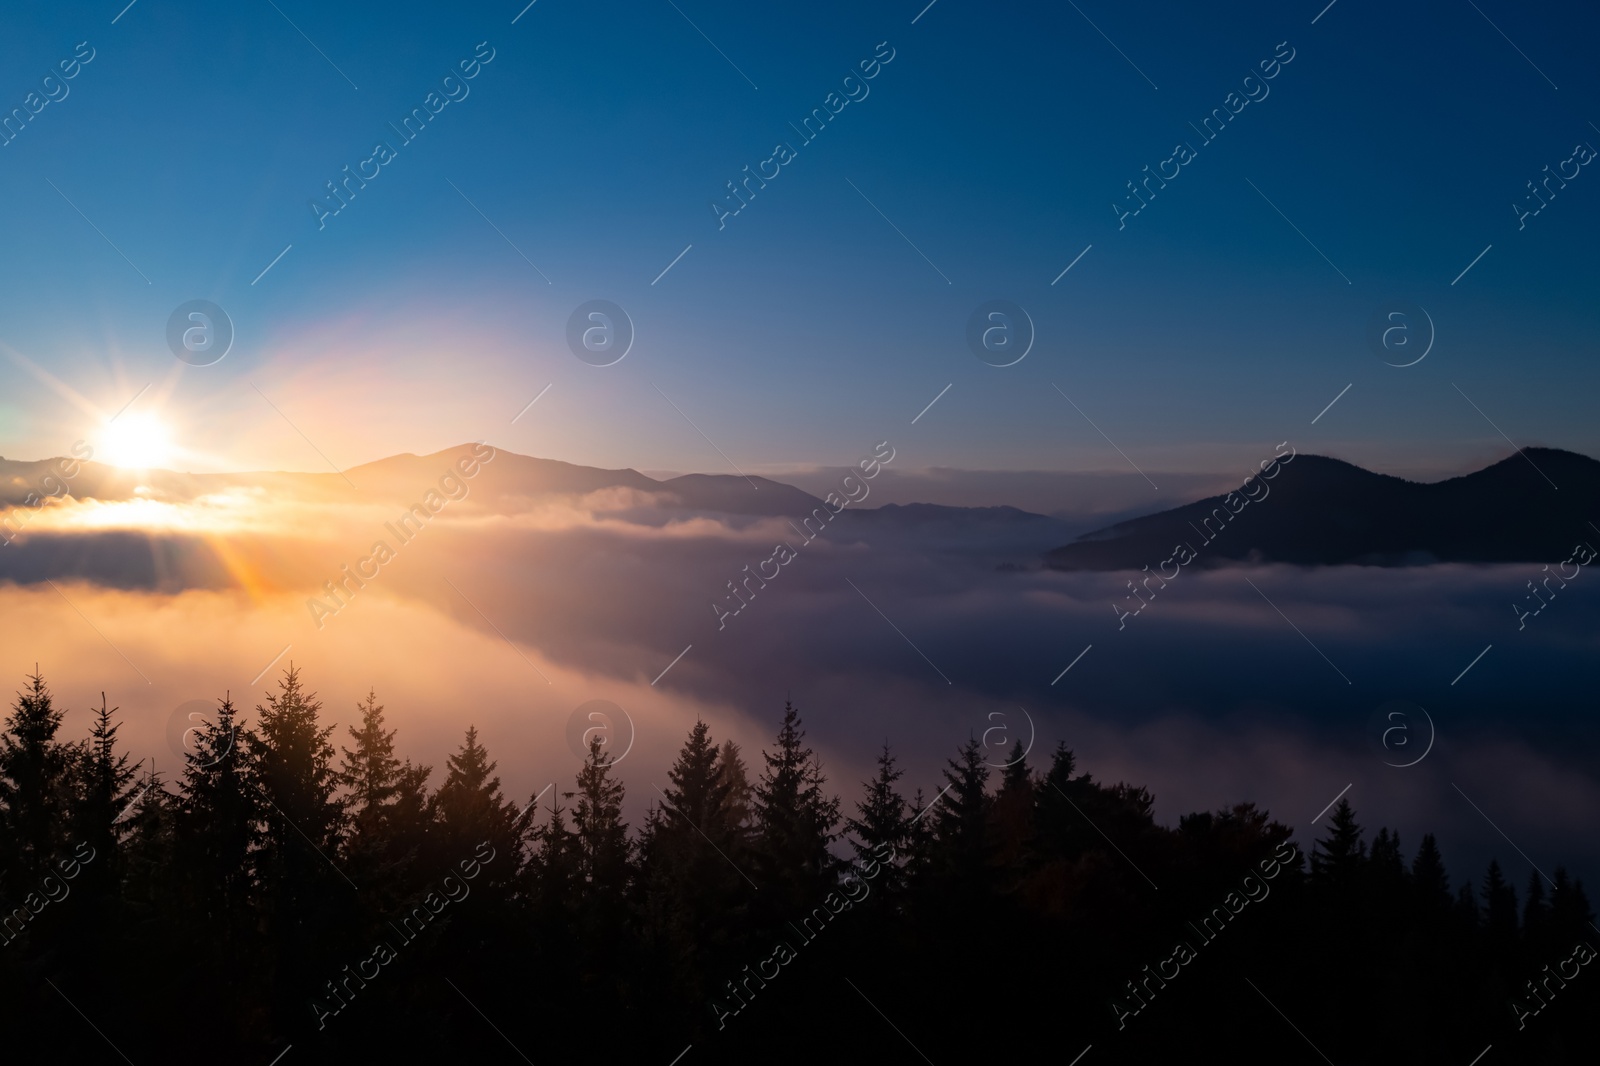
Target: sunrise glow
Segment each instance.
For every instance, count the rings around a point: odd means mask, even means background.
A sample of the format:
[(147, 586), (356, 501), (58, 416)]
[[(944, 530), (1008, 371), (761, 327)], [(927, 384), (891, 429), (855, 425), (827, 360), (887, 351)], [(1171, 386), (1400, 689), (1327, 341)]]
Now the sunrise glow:
[(175, 452), (169, 428), (161, 419), (153, 415), (128, 413), (117, 417), (105, 430), (102, 444), (96, 454), (106, 462), (119, 467), (143, 470), (162, 467), (171, 462)]
[(304, 1066), (357, 1063), (939, 1066), (1004, 1057), (1085, 1066), (1233, 1058), (1403, 1066), (1600, 1063), (1600, 610), (1600, 63), (1600, 3), (938, 3), (309, 3), (115, 3), (10, 3), (0, 15), (0, 190), (8, 206), (0, 284), (0, 1063)]

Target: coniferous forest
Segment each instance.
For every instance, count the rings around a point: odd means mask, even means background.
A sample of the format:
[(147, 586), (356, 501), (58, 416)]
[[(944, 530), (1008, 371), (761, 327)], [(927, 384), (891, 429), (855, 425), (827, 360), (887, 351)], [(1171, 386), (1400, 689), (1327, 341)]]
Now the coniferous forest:
[(1449, 870), (1432, 836), (1413, 842), (1368, 825), (1342, 800), (1305, 840), (1248, 801), (1158, 826), (1146, 788), (1096, 780), (1064, 745), (1035, 763), (1020, 749), (996, 772), (974, 739), (954, 744), (942, 780), (909, 789), (887, 743), (868, 782), (827, 781), (795, 708), (785, 705), (770, 745), (754, 754), (693, 727), (640, 826), (622, 821), (623, 789), (597, 739), (577, 775), (538, 796), (508, 797), (473, 727), (438, 767), (401, 760), (376, 694), (341, 728), (292, 668), (260, 707), (221, 701), (174, 778), (142, 773), (119, 744), (116, 710), (102, 702), (87, 738), (62, 736), (62, 714), (42, 676), (28, 678), (0, 733), (0, 997), (9, 1047), (37, 1049), (23, 1060), (81, 1063), (532, 1062), (916, 1062), (1047, 1054), (1050, 1061), (1141, 1063), (1197, 1056), (1280, 1063), (1593, 1063), (1600, 1012), (1600, 934), (1582, 885), (1557, 868), (1548, 880), (1517, 854), (1484, 870)]

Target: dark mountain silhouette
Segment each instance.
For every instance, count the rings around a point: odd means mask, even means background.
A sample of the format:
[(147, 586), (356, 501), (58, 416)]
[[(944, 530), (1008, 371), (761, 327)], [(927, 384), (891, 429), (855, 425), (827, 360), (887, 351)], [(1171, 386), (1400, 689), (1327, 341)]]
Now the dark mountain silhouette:
[(1084, 529), (1086, 524), (1033, 513), (1008, 506), (964, 507), (919, 503), (878, 506), (854, 505), (838, 516), (836, 538), (854, 537), (892, 553), (901, 545), (914, 543), (921, 551), (934, 551), (947, 556), (962, 556), (984, 567), (1031, 568), (1040, 551)]
[[(1212, 497), (1089, 532), (1045, 554), (1045, 565), (1058, 570), (1155, 569), (1186, 544), (1201, 567), (1236, 561), (1288, 562), (1304, 565), (1416, 565), (1437, 562), (1555, 562), (1569, 558), (1577, 541), (1600, 533), (1600, 462), (1573, 452), (1532, 447), (1472, 474), (1435, 483), (1411, 482), (1322, 456), (1296, 455), (1269, 480), (1253, 482), (1249, 493)], [(257, 492), (265, 499), (376, 503), (409, 508), (476, 447), (461, 445), (427, 455), (401, 454), (333, 473), (128, 471), (87, 460), (0, 461), (0, 508), (11, 508), (14, 534), (54, 495), (107, 502), (143, 499), (181, 503), (218, 493)], [(690, 474), (659, 481), (632, 469), (594, 468), (498, 450), (469, 482), (469, 497), (457, 506), (513, 513), (544, 496), (618, 492), (612, 509), (663, 522), (688, 513), (802, 519), (828, 507), (819, 497), (783, 482), (739, 475)], [(870, 497), (839, 512), (836, 535), (930, 539), (954, 551), (1029, 559), (1085, 527), (1012, 507), (955, 507), (922, 503), (875, 505)], [(66, 574), (106, 575), (108, 584), (145, 586), (157, 570), (176, 578), (181, 560), (207, 553), (171, 534), (171, 565), (149, 559), (136, 534), (114, 534), (102, 550), (90, 542), (107, 535), (86, 531), (55, 533), (35, 525), (0, 561), (0, 576), (25, 582)], [(223, 579), (215, 560), (204, 561), (205, 583)], [(137, 555), (142, 578), (127, 578), (125, 559)]]
[(823, 505), (823, 501), (793, 486), (759, 477), (748, 479), (726, 475), (689, 474), (656, 483), (657, 492), (665, 488), (689, 508), (723, 513), (768, 516), (795, 516), (808, 514), (812, 510)]
[(1375, 473), (1336, 459), (1313, 455), (1296, 455), (1269, 480), (1250, 483), (1251, 502), (1243, 494), (1214, 497), (1091, 532), (1046, 554), (1047, 567), (1070, 570), (1156, 569), (1185, 544), (1194, 552), (1193, 565), (1213, 566), (1232, 561), (1283, 562), (1304, 565), (1408, 566), (1440, 562), (1555, 562), (1569, 558), (1579, 540), (1600, 546), (1600, 530), (1589, 522), (1600, 521), (1600, 462), (1562, 449), (1528, 448), (1474, 473), (1430, 484)]
[[(427, 455), (401, 454), (334, 472), (187, 473), (163, 470), (135, 471), (77, 459), (0, 462), (0, 580), (26, 584), (75, 577), (108, 587), (177, 590), (192, 587), (226, 588), (234, 581), (212, 535), (155, 527), (123, 529), (60, 528), (38, 518), (45, 510), (66, 501), (116, 504), (134, 500), (181, 505), (213, 496), (321, 506), (378, 505), (396, 515), (407, 511), (431, 492), (455, 493), (450, 513), (520, 514), (553, 497), (594, 496), (592, 506), (637, 524), (658, 526), (693, 516), (716, 516), (738, 527), (759, 518), (787, 518), (793, 528), (826, 526), (830, 540), (854, 539), (886, 543), (919, 542), (970, 555), (986, 564), (1025, 562), (1084, 527), (1006, 507), (966, 508), (919, 504), (873, 508), (871, 497), (835, 513), (824, 500), (796, 487), (767, 478), (695, 473), (658, 480), (634, 470), (594, 468), (495, 449), (487, 462), (480, 459), (488, 450), (467, 443)], [(237, 544), (277, 535), (244, 529), (230, 535)], [(473, 476), (442, 484), (465, 460)], [(295, 558), (309, 559), (303, 545)]]
[[(495, 449), (492, 458), (472, 480), (472, 492), (531, 496), (554, 493), (585, 493), (612, 488), (625, 488), (643, 491), (658, 491), (661, 484), (631, 469), (605, 469), (582, 466)], [(376, 493), (398, 500), (417, 493), (419, 486), (428, 485), (453, 468), (456, 461), (473, 453), (473, 445), (461, 445), (426, 455), (400, 454), (350, 468), (346, 473), (360, 491)]]
[(863, 512), (880, 521), (899, 521), (924, 524), (978, 521), (988, 524), (1040, 524), (1057, 521), (1047, 516), (1032, 513), (1009, 506), (961, 507), (923, 503), (888, 504)]
[[(0, 506), (31, 506), (29, 500), (67, 493), (82, 500), (120, 501), (140, 497), (180, 501), (239, 487), (303, 496), (311, 494), (348, 500), (354, 494), (400, 505), (411, 503), (453, 469), (457, 460), (472, 455), (474, 445), (461, 445), (426, 455), (404, 453), (335, 472), (287, 473), (283, 472), (189, 473), (164, 470), (134, 471), (95, 462), (60, 459), (25, 461), (0, 459)], [(659, 481), (631, 469), (593, 468), (496, 449), (492, 457), (471, 480), (471, 492), (483, 504), (554, 494), (581, 494), (622, 488), (655, 495), (670, 509), (749, 515), (803, 515), (824, 502), (790, 485), (759, 477), (692, 474)], [(75, 471), (68, 477), (61, 476), (64, 469)]]
[[(404, 453), (336, 472), (295, 472), (187, 473), (163, 470), (133, 471), (94, 462), (63, 459), (24, 461), (0, 459), (0, 507), (30, 509), (51, 496), (114, 502), (139, 498), (183, 502), (226, 491), (259, 490), (265, 498), (380, 502), (406, 508), (432, 487), (463, 458), (473, 455), (474, 445), (461, 445), (426, 455)], [(631, 469), (593, 468), (496, 449), (492, 460), (482, 464), (469, 483), (471, 505), (510, 513), (543, 496), (585, 494), (621, 489), (640, 494), (631, 510), (655, 509), (669, 514), (702, 513), (758, 517), (788, 517), (798, 521), (818, 510), (832, 513), (822, 499), (794, 486), (763, 477), (696, 473), (658, 480)], [(1009, 507), (956, 507), (928, 504), (878, 506), (866, 501), (849, 504), (841, 514), (870, 520), (862, 529), (922, 529), (961, 536), (989, 530), (1036, 536), (1043, 546), (1074, 531), (1071, 523)], [(618, 508), (630, 507), (625, 497), (617, 501)], [(62, 469), (75, 471), (63, 478)]]

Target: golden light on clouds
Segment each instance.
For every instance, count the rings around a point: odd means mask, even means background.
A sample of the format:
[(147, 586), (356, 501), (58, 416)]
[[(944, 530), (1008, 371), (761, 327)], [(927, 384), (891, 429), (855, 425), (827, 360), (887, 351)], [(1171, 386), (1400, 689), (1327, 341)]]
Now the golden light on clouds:
[[(308, 622), (302, 594), (252, 596), (240, 591), (192, 591), (171, 595), (98, 589), (78, 582), (60, 582), (60, 589), (0, 587), (0, 646), (13, 650), (0, 658), (10, 692), (37, 663), (68, 713), (66, 733), (84, 731), (102, 690), (121, 708), (122, 738), (137, 758), (156, 757), (158, 769), (173, 776), (181, 765), (168, 733), (174, 710), (189, 700), (214, 701), (229, 692), (249, 719), (291, 662), (304, 672), (306, 684), (324, 700), (327, 724), (338, 723), (340, 740), (370, 686), (388, 710), (404, 754), (437, 766), (459, 745), (467, 725), (476, 725), (498, 759), (510, 793), (526, 797), (553, 780), (568, 781), (581, 761), (566, 745), (566, 726), (573, 709), (593, 698), (609, 699), (627, 710), (639, 734), (626, 766), (647, 773), (667, 763), (698, 715), (717, 722), (719, 737), (740, 717), (730, 707), (651, 687), (649, 675), (659, 656), (644, 648), (635, 649), (641, 667), (627, 678), (600, 676), (551, 658), (524, 642), (511, 647), (467, 609), (457, 616), (424, 603), (389, 595), (379, 588), (321, 632)], [(642, 808), (649, 789), (640, 779), (637, 801)], [(736, 737), (748, 744), (760, 743), (759, 732)]]

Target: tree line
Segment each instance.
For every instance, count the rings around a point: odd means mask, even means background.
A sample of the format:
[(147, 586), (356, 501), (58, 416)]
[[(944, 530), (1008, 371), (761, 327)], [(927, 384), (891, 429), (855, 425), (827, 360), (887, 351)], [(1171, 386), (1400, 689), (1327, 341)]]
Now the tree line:
[(103, 697), (85, 740), (60, 737), (63, 717), (41, 675), (30, 676), (0, 731), (0, 1050), (43, 1049), (69, 1061), (306, 1062), (386, 1055), (396, 1061), (544, 1062), (575, 1055), (694, 1062), (941, 1061), (1008, 1050), (1130, 1061), (1244, 1045), (1277, 1061), (1465, 1062), (1493, 1043), (1496, 1063), (1593, 1061), (1600, 968), (1584, 969), (1600, 935), (1580, 881), (1532, 870), (1521, 897), (1497, 861), (1480, 878), (1453, 883), (1431, 834), (1407, 860), (1397, 833), (1382, 827), (1370, 841), (1345, 800), (1304, 855), (1289, 829), (1249, 802), (1156, 825), (1147, 788), (1095, 781), (1064, 743), (1036, 770), (1020, 743), (998, 769), (970, 736), (947, 761), (938, 789), (907, 793), (887, 741), (853, 805), (832, 792), (795, 707), (786, 704), (771, 746), (756, 761), (697, 721), (636, 828), (623, 820), (624, 787), (597, 737), (571, 784), (517, 802), (503, 793), (494, 763), (472, 726), (439, 772), (401, 758), (374, 692), (341, 736), (292, 667), (249, 719), (228, 697), (193, 735), (177, 778), (141, 772), (119, 744), (116, 714)]

